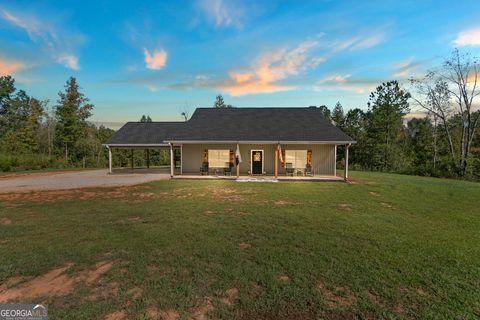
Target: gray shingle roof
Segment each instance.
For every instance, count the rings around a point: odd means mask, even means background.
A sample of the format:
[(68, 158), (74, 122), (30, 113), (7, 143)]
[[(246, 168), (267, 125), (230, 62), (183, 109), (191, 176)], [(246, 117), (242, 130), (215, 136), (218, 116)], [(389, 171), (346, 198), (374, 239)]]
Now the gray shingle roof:
[(355, 142), (349, 136), (326, 120), (318, 108), (224, 108), (220, 109), (212, 108), (197, 108), (189, 121), (185, 122), (153, 122), (149, 123), (129, 122), (118, 131), (105, 144), (159, 144), (171, 141), (284, 141), (347, 142)]

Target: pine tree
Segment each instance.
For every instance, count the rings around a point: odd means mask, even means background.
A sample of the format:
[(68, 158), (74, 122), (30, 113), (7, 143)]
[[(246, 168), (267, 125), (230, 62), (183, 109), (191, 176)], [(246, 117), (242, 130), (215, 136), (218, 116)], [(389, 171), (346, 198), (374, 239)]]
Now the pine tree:
[[(84, 94), (79, 91), (79, 86), (75, 77), (70, 77), (65, 86), (65, 92), (59, 92), (59, 98), (55, 113), (57, 121), (56, 128), (56, 136), (55, 136), (58, 147), (64, 150), (65, 160), (67, 164), (69, 160), (69, 153), (75, 155), (74, 145), (86, 133), (87, 127), (87, 119), (92, 115), (91, 112), (93, 105), (89, 103), (89, 99), (84, 96)], [(74, 160), (79, 160), (75, 158)]]
[(226, 104), (225, 103), (222, 95), (218, 95), (216, 98), (215, 102), (214, 103), (214, 108), (225, 108), (226, 106)]

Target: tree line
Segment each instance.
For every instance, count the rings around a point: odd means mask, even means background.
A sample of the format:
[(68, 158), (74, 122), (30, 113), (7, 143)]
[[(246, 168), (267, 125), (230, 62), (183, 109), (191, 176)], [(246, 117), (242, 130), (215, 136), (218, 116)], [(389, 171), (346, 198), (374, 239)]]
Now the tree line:
[(0, 171), (52, 168), (87, 167), (102, 167), (106, 165), (108, 156), (102, 145), (115, 131), (103, 126), (97, 127), (87, 120), (92, 116), (93, 106), (80, 90), (77, 80), (73, 77), (69, 78), (63, 90), (59, 92), (57, 103), (49, 109), (49, 101), (42, 101), (30, 96), (26, 92), (15, 87), (15, 80), (10, 76), (1, 76), (0, 81)]
[[(428, 176), (455, 177), (480, 180), (480, 135), (478, 129), (480, 122), (480, 112), (477, 97), (480, 93), (477, 87), (479, 72), (479, 60), (469, 54), (463, 54), (456, 50), (447, 58), (439, 68), (429, 71), (425, 77), (410, 80), (410, 92), (400, 86), (397, 81), (391, 81), (381, 84), (370, 95), (366, 112), (359, 108), (354, 108), (345, 113), (339, 101), (331, 110), (325, 106), (321, 106), (324, 116), (358, 142), (351, 148), (350, 163), (355, 169), (393, 172)], [(425, 116), (410, 118), (406, 117), (412, 109), (424, 111)], [(343, 158), (343, 150), (339, 150), (339, 159)]]

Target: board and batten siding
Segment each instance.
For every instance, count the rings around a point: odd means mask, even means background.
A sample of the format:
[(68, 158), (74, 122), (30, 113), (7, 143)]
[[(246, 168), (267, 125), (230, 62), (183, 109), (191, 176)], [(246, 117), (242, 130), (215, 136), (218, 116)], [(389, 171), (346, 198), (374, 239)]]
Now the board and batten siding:
[[(336, 156), (335, 151), (335, 145), (325, 144), (299, 145), (300, 144), (284, 144), (280, 146), (285, 150), (312, 150), (312, 165), (315, 175), (335, 175)], [(183, 144), (182, 149), (182, 170), (183, 174), (198, 174), (203, 161), (203, 153), (205, 149), (221, 149), (236, 150), (236, 144)], [(277, 145), (271, 144), (240, 144), (240, 151), (242, 158), (242, 162), (240, 165), (240, 174), (245, 175), (250, 171), (251, 159), (251, 150), (263, 150), (264, 164), (264, 171), (270, 175), (274, 175), (275, 161), (275, 152)], [(285, 174), (285, 169), (279, 164), (279, 175)]]

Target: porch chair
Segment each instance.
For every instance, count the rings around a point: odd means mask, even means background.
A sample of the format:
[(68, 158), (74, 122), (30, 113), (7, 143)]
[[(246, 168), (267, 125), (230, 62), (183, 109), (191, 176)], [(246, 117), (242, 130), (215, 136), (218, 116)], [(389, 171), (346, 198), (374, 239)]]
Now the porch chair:
[(224, 173), (225, 177), (227, 175), (231, 176), (232, 174), (233, 163), (232, 162), (228, 162), (230, 163), (227, 163), (228, 167), (225, 167), (224, 169)]
[(202, 165), (202, 167), (200, 167), (200, 174), (203, 175), (209, 175), (209, 166), (208, 162), (203, 162)]
[(311, 165), (309, 164), (307, 164), (305, 170), (305, 176), (308, 176), (313, 177), (314, 175), (313, 169)]
[(294, 176), (294, 172), (295, 168), (294, 170), (292, 163), (285, 163), (285, 168), (286, 176), (290, 176), (289, 175), (293, 177)]

